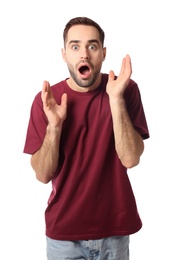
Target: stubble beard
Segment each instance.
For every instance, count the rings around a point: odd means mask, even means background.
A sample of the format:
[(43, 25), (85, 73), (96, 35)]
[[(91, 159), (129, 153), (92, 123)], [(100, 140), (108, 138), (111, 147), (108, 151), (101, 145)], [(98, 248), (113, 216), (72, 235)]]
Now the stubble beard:
[(69, 71), (72, 78), (78, 86), (82, 87), (83, 88), (87, 88), (92, 87), (95, 82), (99, 76), (100, 74), (100, 70), (96, 71), (93, 75), (92, 78), (88, 79), (79, 79), (72, 69), (68, 66)]

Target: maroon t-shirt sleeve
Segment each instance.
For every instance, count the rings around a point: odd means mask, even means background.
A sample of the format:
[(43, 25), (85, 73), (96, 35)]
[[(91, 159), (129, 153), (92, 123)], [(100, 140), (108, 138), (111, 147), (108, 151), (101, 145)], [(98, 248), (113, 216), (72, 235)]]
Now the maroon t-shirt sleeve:
[(41, 98), (41, 93), (40, 91), (35, 97), (31, 107), (30, 117), (29, 121), (28, 126), (25, 143), (24, 149), (23, 151), (24, 153), (33, 154), (41, 147), (46, 131), (47, 123), (47, 119), (45, 115), (43, 110), (43, 106)]
[(141, 96), (137, 83), (132, 80), (130, 80), (130, 82), (127, 88), (126, 89), (124, 96), (126, 101), (126, 104), (129, 116), (136, 131), (141, 135), (143, 139), (145, 139), (149, 138), (149, 132), (148, 128), (145, 114), (141, 98)]

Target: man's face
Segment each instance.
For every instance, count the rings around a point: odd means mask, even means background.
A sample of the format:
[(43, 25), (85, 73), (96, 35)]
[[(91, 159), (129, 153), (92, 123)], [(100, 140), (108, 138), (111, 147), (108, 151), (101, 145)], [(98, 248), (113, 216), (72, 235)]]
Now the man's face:
[(74, 82), (79, 86), (85, 88), (92, 88), (95, 84), (93, 83), (97, 82), (100, 75), (101, 66), (106, 54), (106, 49), (102, 47), (99, 37), (99, 33), (95, 27), (91, 26), (79, 25), (75, 25), (69, 29), (65, 45), (65, 49), (62, 50), (63, 58), (67, 65), (71, 76)]

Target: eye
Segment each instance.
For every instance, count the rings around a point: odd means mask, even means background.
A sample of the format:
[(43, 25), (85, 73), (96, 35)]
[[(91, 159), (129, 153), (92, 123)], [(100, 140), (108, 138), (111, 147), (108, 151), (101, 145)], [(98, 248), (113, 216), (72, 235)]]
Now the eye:
[(73, 45), (72, 48), (74, 50), (78, 50), (80, 48), (76, 45)]
[(90, 45), (89, 48), (91, 50), (95, 50), (96, 48), (96, 46), (94, 45)]

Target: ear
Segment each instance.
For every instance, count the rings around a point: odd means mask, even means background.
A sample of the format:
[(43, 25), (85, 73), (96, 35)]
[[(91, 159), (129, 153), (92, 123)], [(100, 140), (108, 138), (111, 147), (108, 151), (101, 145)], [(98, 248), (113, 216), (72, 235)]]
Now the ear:
[(61, 49), (62, 56), (64, 61), (66, 62), (66, 53), (64, 48)]
[(105, 60), (106, 54), (106, 47), (104, 47), (103, 50), (103, 62)]

